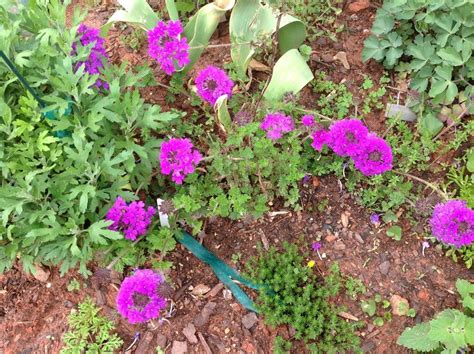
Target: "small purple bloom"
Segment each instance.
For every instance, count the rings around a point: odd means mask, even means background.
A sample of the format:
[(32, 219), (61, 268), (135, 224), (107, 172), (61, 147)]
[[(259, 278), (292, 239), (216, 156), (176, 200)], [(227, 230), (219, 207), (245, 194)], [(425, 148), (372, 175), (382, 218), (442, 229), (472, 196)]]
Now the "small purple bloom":
[(423, 241), (422, 244), (422, 255), (425, 256), (425, 249), (430, 247), (430, 246), (429, 242), (425, 241)]
[(176, 71), (175, 65), (182, 67), (186, 65), (190, 62), (189, 55), (189, 48), (186, 37), (181, 37), (183, 30), (181, 23), (178, 19), (177, 21), (169, 21), (167, 25), (164, 21), (159, 21), (155, 28), (148, 31), (148, 53), (150, 57), (156, 60), (160, 65), (162, 70), (169, 75)]
[(134, 241), (140, 236), (146, 234), (148, 228), (151, 223), (152, 219), (156, 212), (155, 208), (151, 207), (146, 208), (143, 202), (139, 201), (130, 203), (129, 205), (119, 196), (112, 207), (110, 208), (105, 217), (108, 220), (113, 221), (113, 224), (108, 228), (115, 231), (122, 231), (126, 239)]
[(381, 174), (392, 169), (392, 165), (393, 157), (391, 148), (385, 140), (376, 136), (373, 134), (369, 134), (355, 155), (353, 155), (354, 163), (355, 167), (363, 173), (364, 175), (369, 176)]
[(433, 235), (440, 241), (448, 245), (452, 245), (458, 248), (464, 246), (468, 246), (474, 242), (474, 210), (467, 207), (467, 203), (462, 200), (451, 200), (443, 204), (437, 204), (434, 209), (430, 223)]
[(311, 178), (311, 176), (309, 175), (305, 175), (302, 180), (303, 184), (308, 184), (310, 182)]
[(220, 96), (227, 95), (229, 99), (232, 95), (232, 90), (234, 83), (228, 76), (226, 72), (214, 66), (209, 66), (199, 72), (195, 80), (197, 88), (197, 92), (200, 97), (207, 102), (212, 105), (214, 105)]
[(312, 246), (312, 250), (314, 251), (318, 251), (321, 247), (321, 243), (319, 242), (313, 242), (311, 248)]
[(304, 126), (308, 127), (312, 127), (315, 123), (315, 119), (313, 115), (304, 115), (301, 121)]
[(276, 140), (282, 137), (286, 133), (290, 132), (294, 130), (294, 123), (291, 117), (279, 112), (274, 113), (270, 113), (266, 115), (260, 126), (260, 128), (267, 132), (267, 138), (272, 140)]
[(378, 214), (374, 213), (372, 215), (371, 213), (370, 220), (372, 224), (379, 224), (380, 222), (380, 216)]
[(159, 286), (165, 282), (162, 276), (149, 269), (145, 270), (136, 270), (134, 274), (124, 279), (119, 290), (116, 301), (118, 312), (132, 324), (144, 322), (158, 317), (161, 310), (166, 307), (166, 300), (159, 292)]
[[(85, 47), (93, 43), (89, 56), (85, 61), (80, 61), (75, 65), (75, 70), (84, 65), (84, 72), (93, 75), (100, 74), (100, 70), (104, 67), (104, 62), (108, 62), (108, 57), (105, 48), (105, 41), (99, 34), (99, 29), (91, 28), (83, 24), (81, 24), (78, 29), (77, 33), (80, 35), (79, 42), (81, 46)], [(100, 88), (109, 89), (109, 84), (101, 79), (97, 79), (95, 85), (96, 87)], [(72, 54), (73, 56), (77, 55), (77, 45), (79, 44), (75, 41), (72, 45)]]
[(324, 145), (328, 143), (329, 139), (329, 135), (327, 130), (323, 129), (319, 129), (321, 130), (316, 130), (312, 135), (312, 137), (313, 141), (311, 145), (315, 150), (320, 151), (322, 150)]
[(362, 144), (366, 139), (368, 134), (368, 130), (359, 119), (343, 119), (332, 124), (329, 131), (328, 145), (338, 156), (348, 156), (353, 157), (359, 152)]
[(160, 161), (161, 173), (167, 175), (172, 174), (172, 180), (177, 184), (182, 184), (186, 176), (187, 175), (195, 171), (195, 166), (202, 160), (202, 155), (194, 147), (190, 140), (186, 138), (173, 138), (166, 142), (162, 143), (159, 157)]

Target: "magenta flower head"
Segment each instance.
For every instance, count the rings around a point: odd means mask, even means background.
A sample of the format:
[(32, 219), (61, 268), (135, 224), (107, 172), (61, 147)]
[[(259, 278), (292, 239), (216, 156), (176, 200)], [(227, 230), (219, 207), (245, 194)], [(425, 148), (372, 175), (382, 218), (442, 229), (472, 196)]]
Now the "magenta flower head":
[[(80, 45), (84, 47), (93, 44), (88, 58), (84, 61), (80, 61), (75, 65), (75, 70), (84, 65), (84, 72), (93, 75), (100, 74), (100, 69), (104, 68), (104, 62), (108, 62), (108, 57), (105, 48), (105, 41), (99, 34), (99, 29), (91, 28), (83, 24), (78, 27), (78, 32)], [(96, 80), (95, 86), (99, 88), (109, 89), (109, 84), (99, 79)], [(77, 55), (77, 47), (78, 43), (74, 42), (72, 45), (72, 54), (73, 56)]]
[(467, 202), (460, 200), (451, 200), (443, 204), (437, 204), (434, 209), (430, 223), (433, 235), (440, 241), (446, 244), (455, 246), (456, 247), (468, 246), (474, 242), (474, 210), (467, 207)]
[(197, 88), (197, 92), (200, 97), (205, 101), (212, 105), (214, 105), (220, 96), (227, 95), (229, 99), (232, 95), (232, 90), (234, 83), (228, 76), (226, 72), (214, 66), (209, 66), (199, 72), (195, 80)]
[(318, 251), (321, 247), (321, 243), (319, 242), (313, 242), (311, 246), (313, 251)]
[(304, 115), (301, 120), (301, 122), (304, 126), (308, 127), (312, 127), (315, 123), (315, 119), (313, 115)]
[(359, 119), (343, 119), (332, 124), (330, 128), (328, 141), (328, 145), (338, 156), (348, 156), (353, 157), (360, 149), (361, 145), (366, 139), (368, 134), (368, 130)]
[(273, 113), (267, 114), (260, 126), (260, 128), (267, 132), (267, 138), (272, 140), (276, 140), (282, 137), (286, 133), (293, 131), (295, 127), (292, 118), (283, 114), (284, 113), (275, 112), (277, 113)]
[(124, 279), (119, 290), (116, 301), (118, 312), (132, 324), (144, 322), (158, 317), (161, 310), (166, 307), (166, 300), (159, 292), (160, 285), (164, 283), (162, 276), (149, 269), (145, 270), (136, 270), (134, 274)]
[(324, 148), (322, 147), (329, 142), (329, 132), (324, 129), (320, 129), (313, 132), (312, 137), (313, 141), (311, 145), (315, 150), (320, 151)]
[(202, 159), (202, 155), (194, 147), (191, 141), (186, 138), (173, 138), (166, 142), (162, 142), (159, 158), (160, 159), (161, 173), (167, 175), (172, 174), (172, 180), (177, 184), (182, 184), (186, 176), (187, 175), (195, 171), (195, 167)]
[(169, 21), (167, 25), (164, 21), (159, 21), (155, 28), (148, 31), (148, 53), (150, 57), (156, 60), (160, 65), (162, 70), (169, 75), (176, 71), (175, 65), (182, 67), (186, 65), (190, 62), (189, 55), (189, 48), (186, 37), (181, 37), (183, 30), (181, 23), (178, 19), (177, 21)]
[(113, 205), (106, 214), (106, 219), (113, 221), (113, 224), (108, 228), (115, 231), (120, 231), (124, 233), (125, 238), (134, 241), (140, 236), (146, 234), (148, 228), (151, 223), (152, 219), (156, 212), (155, 208), (151, 207), (146, 208), (143, 202), (139, 201), (135, 201), (128, 204), (119, 196)]
[(356, 155), (353, 156), (355, 167), (363, 173), (364, 175), (369, 176), (381, 174), (392, 169), (392, 165), (393, 157), (391, 148), (385, 140), (376, 136), (373, 134), (369, 134), (358, 150)]

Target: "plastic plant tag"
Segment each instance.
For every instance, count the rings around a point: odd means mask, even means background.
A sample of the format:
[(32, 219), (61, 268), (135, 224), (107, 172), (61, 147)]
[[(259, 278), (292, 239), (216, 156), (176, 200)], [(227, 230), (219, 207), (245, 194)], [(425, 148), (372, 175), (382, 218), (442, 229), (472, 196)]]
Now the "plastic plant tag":
[(157, 204), (159, 216), (160, 223), (162, 227), (170, 227), (168, 215), (167, 214), (160, 211), (161, 208), (160, 208), (164, 200), (159, 198), (157, 200)]
[(391, 118), (400, 115), (400, 118), (405, 121), (412, 122), (417, 120), (417, 115), (411, 110), (406, 106), (402, 105), (388, 103), (386, 108), (385, 117), (387, 117)]

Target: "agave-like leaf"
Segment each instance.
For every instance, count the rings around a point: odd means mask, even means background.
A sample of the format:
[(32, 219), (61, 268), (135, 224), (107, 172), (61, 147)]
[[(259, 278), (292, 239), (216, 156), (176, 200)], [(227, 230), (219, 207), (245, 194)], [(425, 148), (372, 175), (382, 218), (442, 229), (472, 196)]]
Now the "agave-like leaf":
[(230, 0), (224, 3), (223, 1), (208, 4), (199, 9), (197, 13), (191, 17), (184, 30), (184, 35), (188, 40), (190, 49), (189, 50), (190, 63), (183, 68), (182, 72), (187, 73), (197, 61), (208, 44), (210, 39), (224, 15), (226, 11), (230, 10), (234, 6), (235, 0)]
[(291, 49), (284, 54), (275, 64), (270, 82), (264, 94), (264, 98), (270, 101), (274, 101), (281, 100), (286, 92), (291, 92), (295, 94), (299, 91), (314, 78), (313, 74), (305, 60), (297, 49)]
[(217, 100), (214, 106), (217, 116), (218, 124), (220, 124), (223, 129), (226, 133), (230, 131), (232, 122), (230, 114), (228, 110), (227, 104), (228, 96), (226, 95), (221, 95)]
[(297, 48), (302, 44), (306, 36), (306, 32), (304, 24), (296, 18), (286, 14), (282, 15), (279, 26), (278, 21), (279, 15), (269, 5), (256, 0), (239, 0), (231, 14), (230, 23), (230, 33), (232, 45), (231, 52), (232, 59), (237, 65), (238, 69), (245, 73), (249, 63), (255, 53), (258, 43), (269, 40), (278, 27), (278, 40), (280, 53), (283, 54), (289, 50)]
[(141, 28), (146, 31), (154, 28), (160, 19), (150, 6), (146, 0), (118, 0), (119, 3), (124, 9), (116, 11), (111, 17), (106, 24), (101, 27), (101, 35), (106, 35), (112, 24), (116, 22), (124, 22), (132, 24)]

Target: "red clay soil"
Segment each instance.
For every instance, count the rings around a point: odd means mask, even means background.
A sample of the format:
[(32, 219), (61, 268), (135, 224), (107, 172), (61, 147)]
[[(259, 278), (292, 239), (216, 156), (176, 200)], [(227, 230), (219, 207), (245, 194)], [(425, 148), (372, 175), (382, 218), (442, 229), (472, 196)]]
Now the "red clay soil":
[[(403, 240), (397, 242), (386, 236), (386, 228), (379, 228), (370, 223), (370, 214), (362, 209), (334, 176), (320, 179), (314, 177), (310, 184), (302, 187), (301, 196), (303, 211), (293, 212), (275, 204), (274, 211), (284, 212), (272, 217), (268, 214), (259, 220), (232, 221), (218, 218), (208, 220), (204, 232), (203, 244), (226, 262), (241, 270), (249, 257), (257, 255), (256, 243), (279, 246), (283, 241), (298, 242), (307, 251), (313, 241), (321, 238), (323, 259), (314, 254), (312, 258), (316, 263), (315, 271), (326, 273), (331, 263), (337, 260), (343, 274), (360, 279), (368, 289), (368, 293), (355, 300), (343, 295), (334, 300), (336, 304), (346, 306), (349, 313), (366, 323), (360, 331), (363, 351), (377, 353), (402, 353), (403, 349), (395, 345), (396, 340), (405, 327), (429, 319), (437, 312), (445, 308), (458, 306), (454, 284), (457, 278), (473, 279), (473, 272), (443, 256), (443, 251), (433, 247), (420, 254), (424, 231), (422, 223), (414, 229), (407, 221), (403, 222)], [(25, 274), (16, 267), (0, 277), (0, 353), (58, 353), (61, 346), (61, 337), (67, 329), (67, 316), (85, 296), (91, 296), (103, 309), (103, 313), (117, 324), (117, 333), (124, 339), (124, 349), (129, 347), (138, 332), (140, 339), (126, 353), (155, 353), (158, 345), (166, 349), (166, 353), (171, 353), (174, 341), (182, 342), (190, 353), (271, 353), (275, 336), (280, 335), (287, 339), (291, 338), (292, 329), (285, 325), (275, 329), (266, 326), (260, 315), (254, 325), (251, 317), (220, 284), (210, 269), (179, 245), (166, 259), (174, 264), (168, 275), (172, 288), (175, 311), (166, 321), (144, 325), (130, 325), (115, 312), (115, 296), (122, 277), (118, 274), (104, 274), (92, 264), (93, 276), (85, 280), (74, 271), (61, 278), (56, 269), (52, 269), (49, 278), (43, 282)], [(315, 52), (311, 65), (313, 69), (324, 69), (332, 80), (338, 82), (344, 78), (356, 98), (365, 73), (377, 81), (383, 71), (381, 66), (373, 62), (363, 64), (360, 55), (364, 39), (368, 36), (375, 11), (372, 7), (355, 14), (344, 13), (339, 20), (349, 29), (341, 34), (338, 43), (320, 39), (310, 44)], [(398, 294), (408, 300), (410, 307), (416, 309), (416, 317), (395, 316), (381, 327), (376, 327), (360, 308), (359, 300), (373, 298), (377, 292), (385, 299)], [(145, 47), (136, 53), (122, 44), (120, 30), (112, 30), (107, 42), (109, 54), (115, 63), (127, 60), (134, 65), (147, 60)], [(230, 52), (222, 49), (205, 51), (197, 67), (213, 63), (230, 62)], [(85, 23), (99, 27), (110, 16), (112, 9), (100, 8), (90, 12)], [(148, 102), (161, 104), (166, 110), (165, 89), (155, 87), (142, 90)], [(370, 129), (381, 132), (385, 130), (383, 112), (374, 111), (364, 118)], [(331, 56), (340, 51), (346, 52), (351, 69), (346, 71), (339, 61), (324, 62), (324, 56)], [(304, 89), (300, 102), (311, 109), (314, 96), (310, 89)], [(228, 36), (224, 25), (212, 43), (228, 42)], [(73, 278), (81, 283), (81, 290), (71, 292), (66, 289)], [(296, 343), (291, 353), (305, 353), (303, 343)], [(183, 335), (183, 328), (195, 326), (195, 335)], [(197, 290), (205, 287), (214, 289), (201, 296)], [(158, 80), (166, 83), (167, 78), (156, 71)], [(320, 213), (317, 207), (322, 202), (327, 204)], [(403, 220), (404, 210), (400, 208), (399, 213)]]

